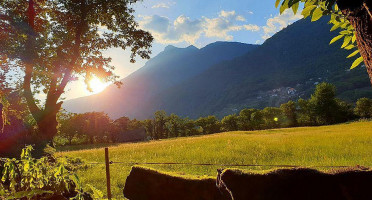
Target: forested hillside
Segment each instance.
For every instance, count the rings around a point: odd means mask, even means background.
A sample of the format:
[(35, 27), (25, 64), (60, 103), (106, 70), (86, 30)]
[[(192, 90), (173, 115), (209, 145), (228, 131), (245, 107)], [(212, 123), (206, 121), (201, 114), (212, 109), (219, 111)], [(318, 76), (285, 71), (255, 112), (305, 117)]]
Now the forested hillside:
[(345, 58), (350, 52), (339, 49), (340, 44), (329, 45), (330, 40), (336, 35), (330, 31), (330, 26), (325, 18), (312, 24), (309, 19), (299, 21), (279, 32), (255, 50), (233, 60), (219, 63), (203, 73), (158, 95), (155, 99), (151, 100), (149, 106), (142, 112), (161, 110), (195, 118), (202, 116), (213, 114), (220, 117), (228, 114), (235, 113), (244, 108), (261, 108), (269, 106), (277, 106), (291, 99), (306, 98), (311, 94), (315, 84), (325, 81), (336, 85), (338, 97), (353, 103), (357, 99), (364, 96), (371, 97), (372, 92), (366, 71), (363, 66), (353, 70), (348, 70), (353, 60)]

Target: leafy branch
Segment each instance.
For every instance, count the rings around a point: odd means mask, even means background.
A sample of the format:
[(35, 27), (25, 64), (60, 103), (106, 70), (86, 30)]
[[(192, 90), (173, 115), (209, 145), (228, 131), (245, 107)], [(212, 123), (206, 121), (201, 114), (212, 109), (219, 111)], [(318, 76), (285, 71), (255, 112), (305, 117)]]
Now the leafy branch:
[(336, 0), (276, 0), (275, 6), (278, 8), (278, 6), (281, 14), (290, 7), (295, 15), (298, 11), (300, 4), (304, 4), (301, 14), (305, 17), (303, 18), (311, 17), (311, 21), (318, 21), (321, 17), (329, 15), (331, 16), (329, 23), (333, 25), (330, 31), (335, 31), (340, 29), (339, 35), (333, 38), (330, 42), (330, 45), (342, 39), (344, 40), (340, 48), (347, 50), (354, 50), (347, 58), (351, 58), (358, 55), (358, 57), (353, 63), (350, 69), (353, 69), (360, 65), (363, 61), (363, 58), (360, 54), (357, 44), (356, 39), (356, 35), (355, 31), (353, 27), (347, 19), (347, 17), (341, 12), (336, 3)]

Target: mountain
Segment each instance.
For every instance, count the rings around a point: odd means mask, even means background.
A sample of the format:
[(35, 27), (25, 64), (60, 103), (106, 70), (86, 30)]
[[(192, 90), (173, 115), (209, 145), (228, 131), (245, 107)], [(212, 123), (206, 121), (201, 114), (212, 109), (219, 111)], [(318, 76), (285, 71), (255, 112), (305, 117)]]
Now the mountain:
[(352, 59), (346, 59), (348, 52), (339, 48), (341, 44), (329, 45), (329, 41), (337, 34), (329, 31), (331, 27), (325, 18), (316, 22), (311, 22), (307, 19), (300, 20), (279, 32), (269, 39), (262, 45), (245, 55), (217, 64), (200, 74), (182, 83), (162, 92), (150, 100), (148, 105), (142, 112), (152, 113), (157, 110), (164, 110), (169, 113), (175, 113), (179, 115), (194, 118), (213, 114), (221, 117), (228, 114), (236, 113), (244, 108), (261, 108), (269, 106), (277, 106), (291, 99), (296, 100), (301, 97), (308, 98), (318, 83), (324, 81), (332, 83), (337, 86), (339, 97), (350, 102), (354, 102), (361, 97), (372, 97), (372, 92), (368, 77), (364, 67), (353, 70), (348, 70), (351, 65)]
[(328, 31), (332, 27), (327, 23), (329, 19), (323, 18), (316, 22), (312, 22), (308, 19), (299, 20), (276, 34), (259, 46), (250, 45), (239, 43), (217, 42), (200, 49), (193, 46), (186, 48), (166, 47), (164, 51), (147, 62), (145, 66), (123, 80), (124, 86), (120, 89), (110, 87), (100, 94), (68, 101), (63, 105), (67, 110), (74, 112), (103, 111), (107, 113), (113, 118), (124, 116), (140, 119), (149, 118), (156, 110), (160, 110), (186, 117), (195, 118), (208, 115), (214, 115), (221, 117), (225, 115), (239, 112), (242, 108), (263, 108), (269, 106), (277, 106), (289, 100), (296, 100), (300, 98), (308, 98), (318, 83), (325, 81), (335, 84), (337, 88), (338, 97), (349, 102), (353, 102), (362, 97), (372, 97), (372, 92), (368, 76), (363, 66), (353, 70), (349, 70), (353, 59), (345, 59), (350, 52), (340, 49), (341, 41), (334, 45), (329, 45), (329, 41), (338, 33)]
[(217, 42), (200, 49), (193, 46), (185, 48), (179, 48), (172, 46), (167, 46), (164, 51), (148, 61), (144, 66), (126, 78), (122, 80), (123, 86), (119, 89), (115, 86), (111, 86), (99, 94), (66, 101), (63, 106), (67, 111), (80, 113), (94, 111), (103, 111), (109, 114), (113, 118), (117, 118), (125, 115), (134, 118), (146, 118), (152, 114), (145, 115), (141, 108), (147, 107), (148, 100), (168, 89), (202, 73), (210, 67), (222, 61), (230, 60), (234, 58), (245, 54), (255, 49), (258, 45), (253, 45), (234, 42)]

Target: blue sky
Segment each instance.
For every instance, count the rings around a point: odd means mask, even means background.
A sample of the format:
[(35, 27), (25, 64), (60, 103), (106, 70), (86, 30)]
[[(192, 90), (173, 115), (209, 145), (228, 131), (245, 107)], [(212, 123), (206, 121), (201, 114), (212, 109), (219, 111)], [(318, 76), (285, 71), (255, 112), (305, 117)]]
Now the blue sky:
[[(179, 47), (185, 47), (192, 45), (201, 48), (212, 42), (219, 41), (234, 41), (253, 44), (261, 44), (268, 38), (285, 27), (302, 17), (298, 14), (295, 16), (292, 12), (288, 11), (281, 15), (274, 5), (275, 0), (145, 0), (134, 5), (136, 19), (142, 29), (144, 29), (152, 33), (155, 39), (152, 49), (153, 52), (152, 57), (157, 55), (160, 52), (168, 45), (173, 45)], [(129, 62), (129, 53), (118, 49), (110, 49), (104, 53), (113, 59), (112, 63), (116, 68), (115, 72), (120, 78), (124, 78), (144, 65), (147, 62), (138, 58), (136, 63), (133, 64)], [(68, 99), (75, 98), (92, 94), (85, 89), (84, 81), (77, 81), (69, 85), (69, 91), (64, 95)]]

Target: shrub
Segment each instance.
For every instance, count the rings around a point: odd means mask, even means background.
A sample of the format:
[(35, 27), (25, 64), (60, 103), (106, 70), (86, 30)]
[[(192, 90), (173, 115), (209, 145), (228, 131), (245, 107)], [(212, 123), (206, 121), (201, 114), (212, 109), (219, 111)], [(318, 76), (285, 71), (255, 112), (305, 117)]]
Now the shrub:
[(32, 157), (31, 153), (33, 149), (31, 145), (22, 150), (20, 160), (12, 159), (3, 159), (0, 163), (0, 196), (6, 199), (42, 199), (71, 198), (84, 200), (85, 199), (92, 199), (88, 193), (83, 192), (81, 185), (78, 178), (74, 173), (74, 170), (83, 165), (81, 160), (68, 158), (56, 159), (51, 155), (36, 159)]

